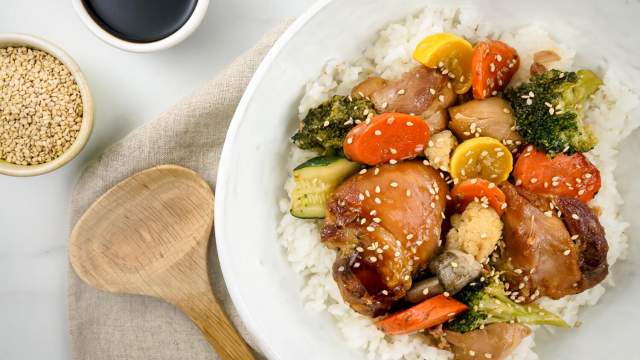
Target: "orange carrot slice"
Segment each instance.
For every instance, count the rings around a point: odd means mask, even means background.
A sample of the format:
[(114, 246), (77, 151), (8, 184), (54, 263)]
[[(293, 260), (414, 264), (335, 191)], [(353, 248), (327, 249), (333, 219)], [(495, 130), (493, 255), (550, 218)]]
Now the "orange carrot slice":
[(377, 326), (387, 335), (399, 335), (412, 333), (439, 325), (449, 320), (468, 309), (466, 305), (452, 298), (442, 295), (438, 295), (401, 312), (391, 315), (377, 322)]
[(343, 147), (345, 155), (351, 160), (373, 166), (382, 163), (414, 158), (423, 151), (431, 135), (427, 124), (421, 117), (398, 113), (384, 113), (354, 127), (347, 135), (344, 141)]

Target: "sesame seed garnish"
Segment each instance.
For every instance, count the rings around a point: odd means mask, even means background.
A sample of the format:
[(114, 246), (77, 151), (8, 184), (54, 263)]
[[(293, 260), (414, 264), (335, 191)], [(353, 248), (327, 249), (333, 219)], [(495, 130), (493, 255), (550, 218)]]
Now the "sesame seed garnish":
[(484, 354), (485, 358), (490, 359), (492, 358), (492, 354), (490, 353), (486, 353)]
[(395, 154), (393, 155), (397, 154), (397, 150), (394, 148), (390, 148), (389, 150), (391, 154)]
[(450, 295), (450, 293), (446, 291), (442, 294), (446, 297), (449, 297)]
[(408, 121), (405, 123), (407, 124), (405, 125), (410, 127), (414, 125), (413, 122), (409, 121)]
[(373, 263), (377, 262), (377, 257), (373, 256), (371, 256), (370, 258), (369, 256), (369, 260), (372, 264)]
[(534, 177), (535, 178), (531, 178), (530, 181), (533, 185), (534, 184), (537, 183), (538, 179)]
[(429, 290), (428, 286), (427, 288), (426, 288), (422, 290), (422, 294), (426, 296), (427, 294), (428, 296)]
[(452, 269), (453, 268), (457, 268), (458, 264), (455, 262), (451, 262)]
[(366, 197), (370, 197), (371, 195), (369, 191), (370, 190), (365, 190), (365, 193)]
[(355, 262), (357, 263), (354, 263), (353, 267), (355, 268), (359, 268), (360, 267), (360, 263), (359, 262)]
[(397, 160), (393, 159), (389, 160), (389, 162), (392, 166), (393, 165), (397, 164)]
[(471, 350), (468, 351), (470, 352), (468, 352), (470, 356), (475, 356), (476, 352), (475, 354), (475, 351)]
[(365, 195), (361, 193), (359, 193), (358, 197), (361, 201), (365, 199)]
[(361, 253), (365, 251), (364, 250), (361, 246), (357, 246), (359, 247), (356, 247), (356, 251)]
[(407, 236), (406, 234), (406, 239), (409, 240), (413, 239), (414, 235), (412, 234), (408, 234)]
[(375, 199), (374, 197), (374, 202), (377, 204), (381, 204), (382, 202), (377, 196)]
[(359, 174), (363, 175), (364, 174), (367, 172), (367, 169), (363, 169), (361, 170), (360, 170)]
[(391, 187), (396, 188), (398, 187), (398, 183), (394, 181), (395, 182), (391, 182), (390, 185)]
[(376, 194), (377, 193), (380, 193), (381, 191), (381, 190), (380, 186), (377, 185), (374, 190)]
[(526, 100), (526, 104), (528, 105), (532, 105), (533, 101), (529, 98)]
[(324, 127), (328, 127), (330, 124), (330, 123), (327, 119), (323, 124)]
[(339, 272), (343, 272), (345, 270), (344, 266), (340, 266), (338, 269)]
[(571, 240), (577, 240), (579, 237), (579, 235), (577, 234), (572, 236), (571, 235)]
[(563, 255), (567, 256), (569, 255), (571, 251), (568, 249), (564, 251), (563, 254)]
[(388, 103), (386, 102), (384, 102), (381, 107), (383, 108), (381, 109), (386, 109), (388, 105)]
[(576, 220), (578, 220), (581, 218), (576, 214), (572, 214), (571, 217)]
[(347, 139), (347, 143), (350, 144), (354, 143), (353, 142), (353, 138), (351, 137), (350, 137)]
[(380, 130), (375, 130), (374, 133), (374, 135), (379, 136), (381, 136), (382, 135), (382, 131)]
[(400, 95), (404, 95), (406, 91), (404, 90), (406, 89), (402, 89), (398, 90), (397, 94)]
[(380, 171), (380, 169), (379, 168), (375, 168), (374, 173), (374, 175), (378, 175)]
[(360, 224), (363, 225), (366, 223), (366, 219), (364, 218), (363, 217), (360, 221)]
[(439, 101), (444, 103), (445, 98), (444, 95), (439, 95), (438, 98)]
[(410, 197), (411, 195), (411, 190), (407, 189), (405, 194), (406, 194), (407, 197)]
[(375, 230), (375, 228), (371, 226), (369, 226), (365, 229), (370, 232), (374, 232)]
[(492, 63), (494, 62), (490, 63), (490, 70), (491, 72), (495, 72), (496, 68), (494, 63)]
[(376, 217), (375, 216), (372, 220), (376, 223), (381, 223), (382, 220), (380, 218)]

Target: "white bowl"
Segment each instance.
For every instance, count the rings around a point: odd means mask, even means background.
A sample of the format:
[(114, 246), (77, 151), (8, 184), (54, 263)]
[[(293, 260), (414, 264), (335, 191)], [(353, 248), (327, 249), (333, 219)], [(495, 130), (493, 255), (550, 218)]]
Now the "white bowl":
[[(285, 160), (289, 138), (295, 127), (297, 107), (306, 83), (317, 76), (329, 59), (350, 59), (358, 56), (384, 25), (417, 11), (428, 3), (473, 4), (486, 11), (489, 18), (507, 25), (526, 25), (538, 20), (549, 25), (549, 33), (562, 37), (561, 33), (553, 31), (562, 25), (569, 25), (581, 32), (581, 40), (570, 44), (579, 51), (578, 63), (600, 63), (605, 54), (610, 66), (622, 71), (628, 84), (640, 90), (639, 71), (632, 68), (639, 57), (640, 36), (634, 29), (640, 2), (611, 2), (606, 5), (596, 0), (542, 0), (516, 3), (507, 0), (445, 1), (405, 0), (400, 1), (376, 0), (323, 1), (319, 2), (293, 24), (268, 54), (256, 73), (239, 105), (228, 132), (219, 170), (216, 193), (216, 233), (218, 253), (227, 286), (240, 315), (269, 359), (358, 359), (363, 357), (349, 348), (328, 313), (317, 314), (304, 310), (299, 290), (303, 282), (289, 266), (276, 234), (280, 213), (278, 203), (286, 176)], [(633, 240), (640, 238), (640, 228), (634, 223), (629, 232), (632, 246), (627, 261), (616, 265), (613, 272), (618, 286), (609, 290), (598, 305), (582, 312), (583, 326), (567, 331), (559, 331), (553, 336), (539, 334), (537, 350), (543, 359), (637, 359), (637, 325), (640, 318), (640, 282), (633, 280), (640, 262), (640, 256)], [(622, 215), (629, 220), (635, 219), (640, 208), (640, 192), (634, 179), (640, 174), (640, 164), (635, 156), (640, 150), (640, 137), (637, 132), (623, 145), (617, 180), (626, 202)]]
[(0, 48), (11, 47), (26, 47), (47, 52), (65, 65), (72, 75), (79, 88), (83, 107), (83, 116), (80, 130), (73, 144), (57, 158), (45, 163), (36, 165), (19, 165), (0, 160), (0, 174), (22, 177), (41, 175), (55, 170), (63, 166), (75, 158), (82, 150), (90, 138), (93, 129), (95, 113), (93, 99), (89, 88), (88, 83), (79, 66), (65, 51), (53, 44), (43, 39), (31, 35), (14, 33), (0, 33)]
[(153, 42), (143, 43), (132, 42), (124, 40), (113, 35), (101, 27), (88, 12), (82, 0), (72, 0), (73, 6), (76, 12), (82, 21), (93, 33), (96, 36), (108, 44), (126, 51), (135, 52), (154, 52), (170, 48), (180, 43), (192, 34), (201, 23), (204, 18), (209, 4), (209, 0), (198, 0), (192, 14), (182, 27), (172, 34), (162, 39)]

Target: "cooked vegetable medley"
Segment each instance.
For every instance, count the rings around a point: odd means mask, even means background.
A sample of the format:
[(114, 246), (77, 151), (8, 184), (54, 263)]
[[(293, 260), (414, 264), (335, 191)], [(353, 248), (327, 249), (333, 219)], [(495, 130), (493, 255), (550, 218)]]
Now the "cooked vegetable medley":
[(560, 58), (553, 50), (537, 52), (529, 81), (515, 86), (509, 83), (521, 64), (516, 49), (501, 41), (489, 39), (473, 44), (456, 34), (440, 33), (423, 38), (413, 53), (416, 66), (393, 80), (371, 75), (352, 89), (348, 96), (337, 96), (309, 111), (292, 140), (298, 148), (317, 150), (319, 156), (295, 168), (291, 212), (295, 217), (322, 219), (321, 242), (338, 253), (332, 271), (344, 301), (357, 312), (374, 318), (379, 330), (390, 336), (426, 330), (427, 338), (436, 343), (440, 342), (459, 359), (472, 358), (471, 344), (503, 360), (531, 330), (526, 325), (569, 326), (563, 319), (535, 303), (541, 296), (556, 299), (581, 292), (600, 283), (608, 275), (607, 242), (596, 212), (588, 206), (602, 185), (599, 171), (584, 154), (594, 148), (598, 142), (584, 118), (584, 105), (603, 83), (592, 70), (562, 71), (545, 68)]

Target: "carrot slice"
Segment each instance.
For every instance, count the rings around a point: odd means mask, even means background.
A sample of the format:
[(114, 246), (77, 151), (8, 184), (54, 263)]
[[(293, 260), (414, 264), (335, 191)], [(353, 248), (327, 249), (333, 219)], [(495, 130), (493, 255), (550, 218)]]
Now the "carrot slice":
[(552, 158), (530, 145), (519, 157), (515, 164), (514, 174), (516, 184), (537, 193), (574, 197), (586, 203), (592, 199), (601, 187), (601, 178), (599, 170), (581, 153), (576, 153), (572, 155), (559, 154)]
[(377, 327), (387, 335), (395, 335), (408, 334), (439, 325), (449, 320), (468, 309), (466, 305), (450, 297), (447, 297), (442, 294), (426, 300), (410, 308), (387, 317), (377, 322)]
[(496, 95), (496, 92), (505, 88), (519, 67), (519, 57), (516, 50), (503, 42), (495, 40), (487, 40), (477, 44), (474, 50), (471, 61), (472, 71), (472, 81), (473, 95), (475, 99), (484, 99)]
[(486, 201), (500, 216), (503, 213), (506, 202), (505, 194), (493, 183), (484, 179), (478, 178), (466, 180), (455, 185), (451, 191), (451, 196), (453, 201), (460, 210), (464, 210), (468, 204), (474, 201)]
[(344, 154), (352, 160), (369, 165), (375, 165), (387, 162), (413, 158), (422, 153), (431, 135), (427, 124), (421, 117), (398, 113), (385, 113), (374, 117), (370, 121), (364, 122), (354, 127), (347, 135), (343, 144)]

